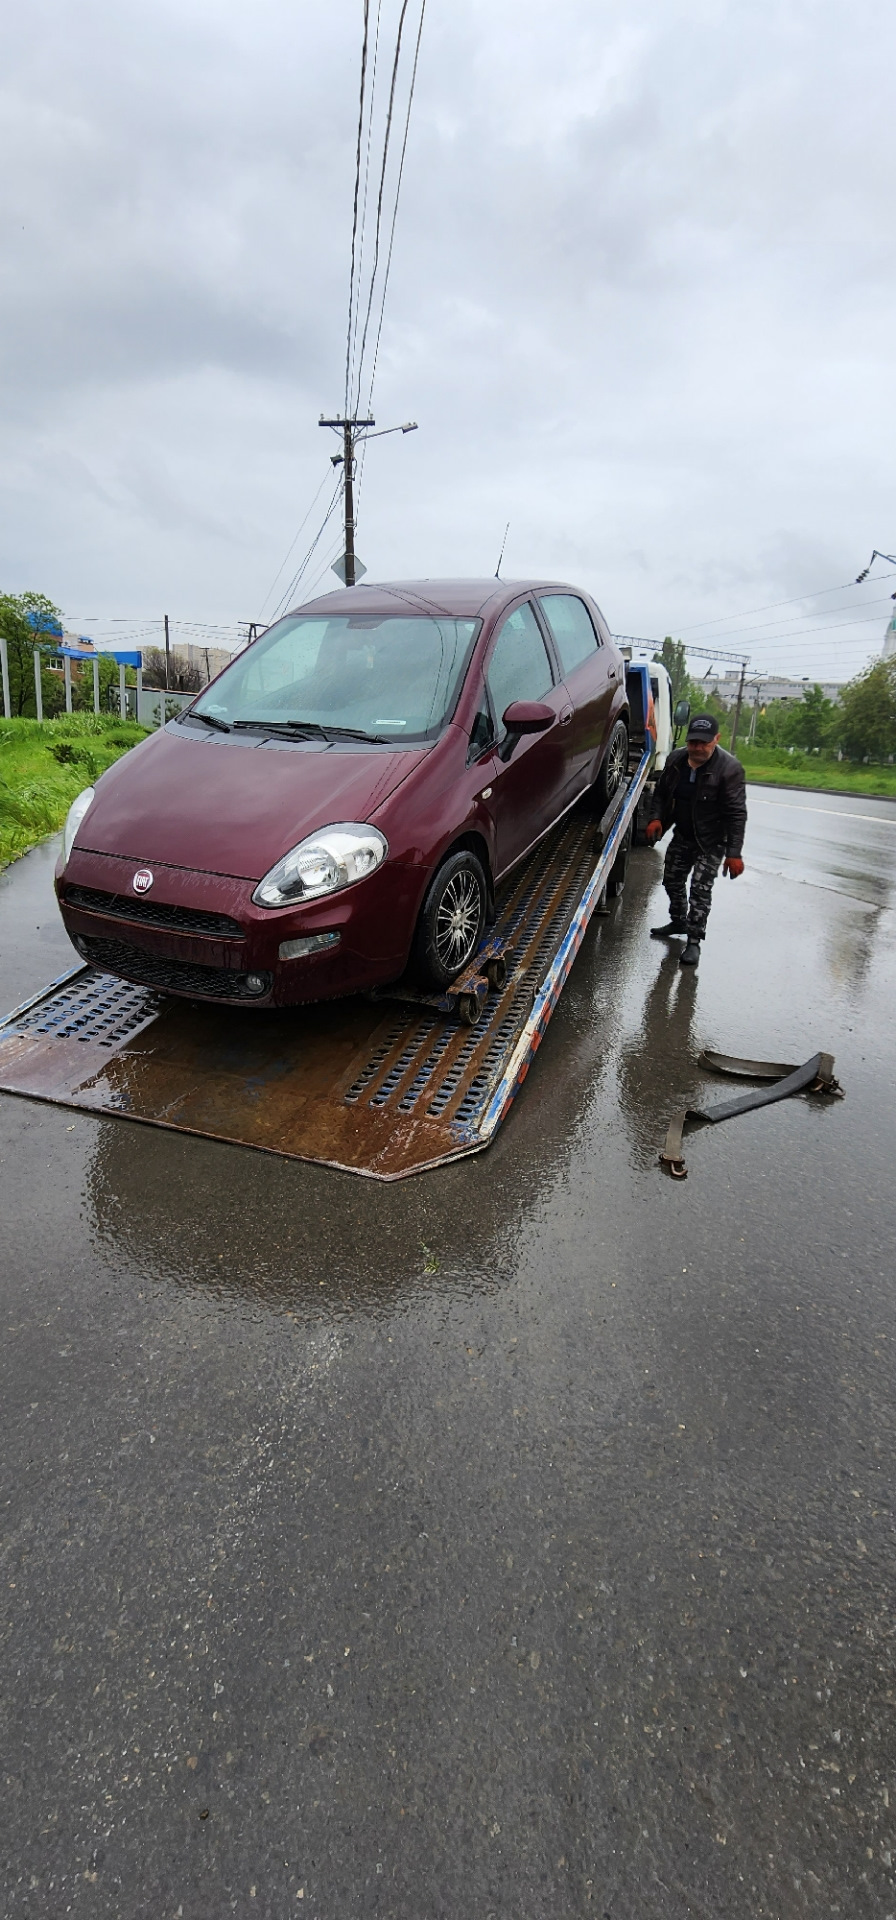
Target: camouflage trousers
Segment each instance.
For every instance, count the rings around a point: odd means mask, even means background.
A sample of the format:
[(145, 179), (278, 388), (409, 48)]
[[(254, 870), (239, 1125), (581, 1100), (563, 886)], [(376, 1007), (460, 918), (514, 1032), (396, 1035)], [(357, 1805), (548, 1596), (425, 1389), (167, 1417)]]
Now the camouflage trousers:
[[(683, 839), (675, 831), (666, 854), (663, 875), (663, 882), (669, 898), (671, 917), (674, 922), (686, 927), (690, 938), (700, 940), (704, 938), (711, 901), (713, 885), (723, 858), (723, 852), (706, 853), (694, 843)], [(686, 883), (691, 873), (689, 899)]]

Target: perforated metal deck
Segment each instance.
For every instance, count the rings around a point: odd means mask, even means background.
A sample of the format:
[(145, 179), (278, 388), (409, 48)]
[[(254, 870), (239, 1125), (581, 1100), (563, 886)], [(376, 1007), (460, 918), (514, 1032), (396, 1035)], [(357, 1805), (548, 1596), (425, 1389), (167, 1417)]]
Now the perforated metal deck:
[(251, 1146), (384, 1179), (400, 1178), (488, 1145), (525, 1076), (630, 822), (650, 764), (645, 754), (598, 860), (594, 857), (595, 819), (578, 812), (551, 834), (517, 875), (499, 905), (497, 929), (508, 950), (508, 979), (472, 1030), (425, 1008), (355, 999), (272, 1013), (178, 1001), (87, 967), (75, 968), (0, 1022), (0, 1090)]

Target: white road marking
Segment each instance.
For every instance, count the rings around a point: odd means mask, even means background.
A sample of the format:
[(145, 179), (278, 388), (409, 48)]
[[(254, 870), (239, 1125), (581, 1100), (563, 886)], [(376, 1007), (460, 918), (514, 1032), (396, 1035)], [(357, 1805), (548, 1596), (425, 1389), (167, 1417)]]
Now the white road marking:
[(840, 817), (879, 824), (891, 827), (896, 826), (896, 808), (892, 819), (885, 816), (868, 816), (842, 809), (814, 806), (810, 804), (773, 799), (757, 795), (754, 788), (751, 788), (751, 805), (758, 803), (782, 807), (789, 807), (795, 810), (808, 811), (824, 814), (829, 817)]

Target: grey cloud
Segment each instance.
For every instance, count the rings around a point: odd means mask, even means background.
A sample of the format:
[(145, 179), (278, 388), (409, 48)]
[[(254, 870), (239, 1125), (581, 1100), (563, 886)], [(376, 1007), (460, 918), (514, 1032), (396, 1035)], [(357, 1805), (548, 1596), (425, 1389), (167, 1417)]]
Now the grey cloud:
[[(893, 11), (871, 0), (847, 16), (836, 0), (557, 0), (549, 11), (529, 0), (430, 0), (376, 393), (379, 420), (420, 419), (420, 435), (371, 447), (362, 495), (358, 545), (374, 574), (491, 570), (509, 516), (508, 568), (571, 575), (594, 589), (616, 627), (656, 634), (850, 577), (874, 546), (896, 539), (887, 395), (894, 301), (891, 106)], [(330, 449), (316, 415), (341, 403), (361, 5), (183, 0), (176, 6), (42, 1), (12, 23), (0, 100), (0, 213), (6, 269), (0, 296), (5, 473), (0, 478), (3, 585), (37, 580), (65, 605), (157, 612), (160, 596), (192, 616), (234, 620), (256, 611), (324, 471)], [(812, 642), (818, 671), (851, 670), (872, 643), (866, 630)], [(790, 664), (771, 644), (762, 664)]]

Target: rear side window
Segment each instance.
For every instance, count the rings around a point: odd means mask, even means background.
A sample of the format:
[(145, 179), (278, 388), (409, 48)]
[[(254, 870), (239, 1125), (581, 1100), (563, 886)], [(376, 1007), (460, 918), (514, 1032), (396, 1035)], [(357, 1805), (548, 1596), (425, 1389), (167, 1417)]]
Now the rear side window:
[(540, 600), (539, 604), (550, 628), (562, 665), (564, 676), (568, 675), (596, 650), (599, 642), (588, 611), (583, 602), (574, 595), (550, 595)]
[(541, 701), (553, 688), (553, 678), (548, 654), (532, 608), (526, 603), (513, 611), (501, 627), (488, 664), (486, 675), (490, 695), (500, 728), (503, 733), (502, 715), (513, 701)]

